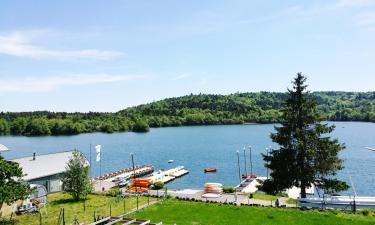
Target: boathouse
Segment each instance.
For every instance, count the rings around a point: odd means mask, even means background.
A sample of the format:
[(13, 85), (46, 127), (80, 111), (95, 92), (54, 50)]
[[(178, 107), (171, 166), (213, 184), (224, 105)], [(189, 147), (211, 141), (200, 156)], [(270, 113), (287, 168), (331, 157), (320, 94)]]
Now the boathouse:
[[(73, 151), (66, 151), (62, 152), (40, 155), (34, 154), (32, 156), (14, 159), (10, 161), (18, 163), (22, 169), (24, 174), (23, 180), (31, 184), (42, 185), (45, 187), (48, 193), (54, 192), (58, 192), (62, 190), (62, 183), (60, 179), (60, 175), (66, 171), (66, 167), (69, 160), (73, 155)], [(89, 167), (89, 163), (86, 159), (86, 163)]]

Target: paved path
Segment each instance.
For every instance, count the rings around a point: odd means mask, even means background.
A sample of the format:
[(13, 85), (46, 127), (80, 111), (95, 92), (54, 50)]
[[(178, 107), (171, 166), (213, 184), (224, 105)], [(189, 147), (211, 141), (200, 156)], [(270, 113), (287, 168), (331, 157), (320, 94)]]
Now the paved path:
[[(275, 206), (275, 201), (262, 200), (256, 199), (252, 199), (248, 198), (248, 196), (241, 194), (223, 194), (221, 195), (217, 198), (205, 198), (201, 197), (204, 191), (200, 190), (191, 190), (187, 191), (183, 190), (176, 190), (178, 191), (173, 190), (169, 190), (168, 189), (167, 194), (175, 197), (184, 198), (196, 199), (200, 201), (211, 201), (225, 203), (229, 203), (233, 202), (237, 205), (246, 204), (256, 204), (262, 206)], [(296, 207), (296, 205), (292, 204), (288, 204), (285, 202), (289, 199), (284, 197), (280, 197), (279, 200), (280, 205), (284, 205), (287, 207)], [(159, 192), (152, 190), (150, 192), (151, 195), (155, 195), (159, 194), (159, 196), (163, 196), (164, 194), (164, 190), (160, 190)]]

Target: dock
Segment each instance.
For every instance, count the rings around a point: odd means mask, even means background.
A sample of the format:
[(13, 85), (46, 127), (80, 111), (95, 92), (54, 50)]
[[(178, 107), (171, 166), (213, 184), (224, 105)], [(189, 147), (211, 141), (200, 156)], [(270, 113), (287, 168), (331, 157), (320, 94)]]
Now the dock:
[(183, 176), (189, 173), (190, 172), (183, 167), (184, 166), (180, 166), (178, 167), (164, 171), (161, 171), (152, 175), (149, 177), (146, 178), (149, 179), (151, 183), (160, 182), (167, 183), (175, 179)]
[(248, 178), (243, 180), (239, 185), (235, 187), (237, 191), (244, 193), (253, 193), (259, 190), (257, 186), (261, 183), (258, 181), (263, 181), (267, 179), (267, 177), (258, 177), (256, 178)]
[[(260, 181), (264, 181), (267, 180), (267, 177), (259, 177), (255, 178), (252, 178), (244, 179), (239, 185), (235, 187), (237, 191), (241, 192), (242, 193), (253, 193), (258, 191), (258, 185), (260, 185)], [(288, 189), (285, 191), (288, 195), (289, 198), (297, 199), (299, 197), (300, 193), (300, 188), (293, 186), (292, 188)], [(309, 195), (314, 195), (314, 188), (315, 188), (314, 184), (311, 184), (311, 187), (306, 189), (306, 193)]]
[(144, 166), (135, 166), (135, 167), (133, 172), (133, 168), (127, 168), (104, 174), (105, 175), (99, 176), (94, 178), (94, 180), (105, 180), (110, 181), (115, 179), (118, 177), (124, 177), (128, 175), (134, 176), (135, 173), (135, 177), (140, 177), (151, 173), (154, 171), (154, 167), (152, 166), (146, 165)]

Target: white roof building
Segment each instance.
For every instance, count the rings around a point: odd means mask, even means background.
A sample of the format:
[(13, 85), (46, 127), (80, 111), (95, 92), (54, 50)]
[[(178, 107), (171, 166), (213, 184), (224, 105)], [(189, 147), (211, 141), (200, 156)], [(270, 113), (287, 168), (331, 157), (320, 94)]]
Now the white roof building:
[[(55, 192), (61, 190), (61, 183), (59, 177), (60, 174), (66, 171), (66, 167), (68, 162), (73, 156), (73, 151), (64, 151), (66, 152), (61, 152), (42, 155), (36, 155), (35, 152), (33, 156), (26, 157), (10, 160), (18, 163), (22, 169), (25, 176), (22, 178), (26, 181), (30, 183), (44, 185), (49, 192)], [(89, 163), (86, 159), (86, 164), (89, 165)]]

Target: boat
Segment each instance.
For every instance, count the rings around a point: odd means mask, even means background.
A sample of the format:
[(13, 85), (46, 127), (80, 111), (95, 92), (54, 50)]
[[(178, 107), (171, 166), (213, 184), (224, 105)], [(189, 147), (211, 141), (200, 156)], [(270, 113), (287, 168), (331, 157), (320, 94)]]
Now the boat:
[(208, 168), (204, 169), (205, 174), (206, 173), (211, 172), (217, 172), (217, 168)]
[(211, 193), (206, 193), (201, 196), (204, 198), (217, 198), (221, 196), (219, 194)]
[(242, 178), (245, 179), (253, 178), (257, 178), (257, 175), (253, 174), (242, 174)]
[(301, 198), (299, 199), (300, 205), (301, 207), (318, 208), (323, 207), (323, 206), (327, 208), (350, 208), (355, 206), (355, 208), (370, 208), (374, 209), (375, 207), (375, 197), (350, 196), (330, 196), (332, 197), (322, 198)]
[(368, 147), (364, 147), (367, 149), (373, 151), (375, 151), (375, 148)]
[(168, 163), (173, 163), (175, 161), (173, 160), (168, 160)]

